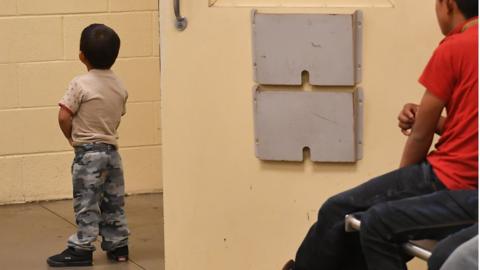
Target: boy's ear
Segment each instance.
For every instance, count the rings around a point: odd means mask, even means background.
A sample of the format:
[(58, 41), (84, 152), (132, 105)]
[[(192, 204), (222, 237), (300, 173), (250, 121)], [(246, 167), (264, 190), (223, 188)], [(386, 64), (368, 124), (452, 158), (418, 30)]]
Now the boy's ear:
[(83, 63), (85, 63), (86, 58), (83, 52), (81, 50), (79, 53), (79, 60)]
[(446, 6), (449, 14), (452, 14), (457, 8), (458, 10), (458, 8), (457, 4), (455, 0), (443, 0), (446, 1)]

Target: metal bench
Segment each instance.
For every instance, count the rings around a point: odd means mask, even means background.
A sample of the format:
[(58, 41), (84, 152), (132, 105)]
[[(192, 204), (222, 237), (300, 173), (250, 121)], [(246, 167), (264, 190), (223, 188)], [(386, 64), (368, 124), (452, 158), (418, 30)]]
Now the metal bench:
[[(410, 241), (404, 244), (403, 245), (405, 252), (409, 255), (414, 256), (426, 261), (430, 258), (431, 252), (436, 244), (436, 241), (432, 240), (419, 240), (417, 241)], [(346, 215), (345, 220), (345, 232), (352, 232), (360, 230), (361, 222), (352, 215)]]

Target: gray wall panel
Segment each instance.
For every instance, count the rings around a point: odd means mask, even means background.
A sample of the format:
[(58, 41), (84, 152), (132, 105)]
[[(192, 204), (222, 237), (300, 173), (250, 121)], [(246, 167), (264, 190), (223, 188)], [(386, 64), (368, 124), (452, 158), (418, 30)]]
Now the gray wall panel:
[(361, 48), (361, 13), (335, 15), (325, 14), (264, 14), (253, 12), (252, 18), (254, 69), (255, 77), (257, 84), (272, 85), (302, 85), (301, 72), (308, 71), (311, 85), (353, 85), (360, 80), (361, 59), (359, 56)]
[(258, 86), (254, 92), (255, 138), (256, 154), (259, 159), (268, 160), (303, 161), (303, 149), (306, 147), (310, 149), (310, 156), (313, 161), (324, 162), (354, 162), (362, 156), (357, 154), (359, 141), (356, 130), (357, 115), (362, 106), (354, 106), (357, 101), (355, 94), (350, 92), (329, 92), (323, 91), (307, 92), (286, 90), (278, 91), (262, 91)]

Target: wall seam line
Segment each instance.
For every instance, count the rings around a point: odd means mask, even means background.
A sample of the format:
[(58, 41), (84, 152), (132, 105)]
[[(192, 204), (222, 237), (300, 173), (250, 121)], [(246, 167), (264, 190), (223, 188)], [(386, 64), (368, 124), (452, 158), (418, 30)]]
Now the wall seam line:
[(63, 16), (67, 17), (86, 16), (106, 15), (135, 14), (143, 14), (151, 12), (156, 10), (148, 9), (143, 10), (123, 11), (115, 11), (107, 12), (109, 11), (97, 12), (76, 12), (54, 13), (32, 14), (22, 14), (18, 13), (14, 15), (2, 15), (0, 16), (0, 20), (7, 19), (17, 18), (20, 19), (40, 17), (58, 17)]
[[(11, 112), (20, 111), (31, 110), (50, 109), (54, 109), (58, 107), (57, 103), (56, 105), (40, 106), (20, 107), (10, 108), (0, 109), (0, 113), (5, 112)], [(131, 104), (134, 105), (139, 105), (143, 104), (147, 105), (162, 101), (159, 98), (158, 100), (138, 101), (127, 102), (127, 105)]]
[[(35, 152), (24, 153), (10, 154), (0, 155), (0, 160), (4, 158), (22, 158), (22, 162), (23, 162), (23, 158), (28, 157), (33, 157), (46, 155), (65, 154), (69, 153), (73, 154), (73, 150), (61, 150), (57, 151)], [(119, 151), (126, 150), (137, 150), (147, 148), (162, 148), (163, 144), (144, 144), (146, 145), (125, 146), (121, 146), (119, 147)], [(21, 174), (23, 180), (23, 169), (21, 169)]]
[[(43, 60), (22, 61), (12, 62), (0, 62), (0, 65), (15, 64), (21, 64), (25, 65), (26, 64), (55, 63), (73, 62), (77, 62), (78, 60), (74, 59), (76, 58), (69, 59), (65, 57), (64, 59)], [(155, 60), (153, 59), (159, 58), (159, 56), (151, 55), (143, 55), (141, 56), (134, 56), (120, 57), (116, 59), (119, 60), (125, 60), (144, 59), (150, 59)]]

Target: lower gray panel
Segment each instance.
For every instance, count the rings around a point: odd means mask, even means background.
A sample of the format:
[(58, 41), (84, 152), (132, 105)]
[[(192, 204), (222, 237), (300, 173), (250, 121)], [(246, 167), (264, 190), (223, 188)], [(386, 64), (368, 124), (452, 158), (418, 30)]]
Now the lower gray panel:
[(314, 91), (312, 92), (285, 90), (275, 91), (262, 91), (258, 85), (254, 91), (255, 143), (257, 157), (262, 160), (289, 161), (302, 161), (304, 148), (309, 148), (311, 160), (319, 162), (354, 162), (361, 158), (361, 135), (356, 133), (361, 132), (361, 114), (362, 106), (359, 106), (358, 98), (362, 96), (360, 90), (355, 90), (360, 93), (344, 92)]

